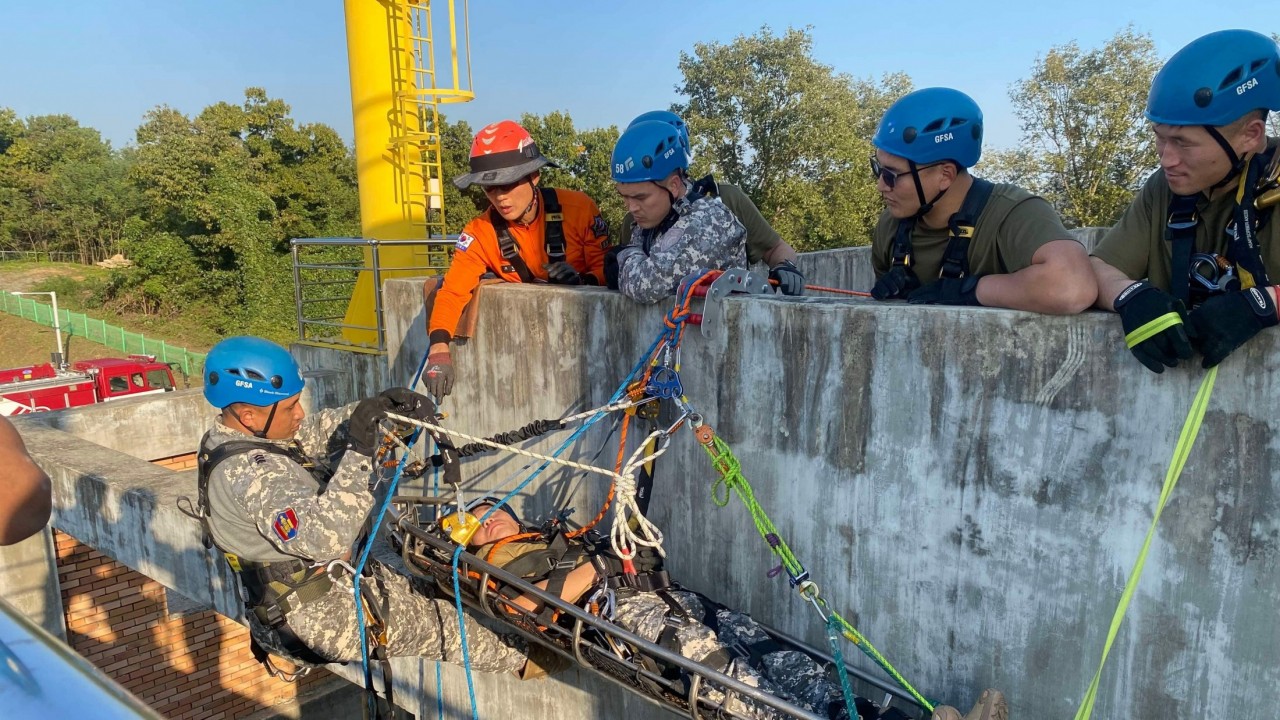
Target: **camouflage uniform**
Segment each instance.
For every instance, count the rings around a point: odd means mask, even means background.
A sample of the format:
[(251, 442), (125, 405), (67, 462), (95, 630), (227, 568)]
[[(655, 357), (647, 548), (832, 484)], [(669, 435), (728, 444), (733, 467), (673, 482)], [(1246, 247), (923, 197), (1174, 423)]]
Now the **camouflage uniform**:
[(686, 196), (674, 202), (673, 209), (678, 218), (666, 231), (633, 229), (629, 245), (618, 254), (618, 283), (620, 292), (638, 302), (650, 304), (672, 295), (685, 277), (699, 270), (723, 269), (747, 266), (745, 228), (719, 198), (704, 196), (692, 197)]
[[(219, 548), (250, 561), (267, 563), (296, 558), (314, 566), (345, 557), (360, 534), (375, 501), (368, 488), (372, 464), (370, 458), (347, 450), (345, 423), (355, 406), (323, 411), (306, 419), (295, 440), (258, 439), (224, 426), (219, 419), (201, 441), (202, 453), (230, 441), (244, 441), (287, 448), (293, 445), (332, 474), (326, 483), (288, 456), (251, 450), (234, 455), (215, 466), (208, 480), (209, 530)], [(387, 625), (388, 651), (391, 656), (415, 656), (460, 663), (461, 647), (456, 610), (451, 603), (415, 595), (406, 578), (376, 563), (371, 563), (372, 576), (361, 582), (373, 590)], [(309, 648), (334, 661), (352, 661), (360, 659), (360, 642), (350, 575), (342, 574), (325, 595), (288, 613), (288, 626)], [(525, 647), (522, 639), (501, 637), (467, 618), (467, 632), (472, 663), (479, 671), (518, 671), (525, 663)], [(267, 649), (287, 657), (273, 632), (264, 627), (253, 613), (246, 613), (252, 634)]]
[[(694, 592), (672, 589), (658, 593), (619, 589), (612, 621), (618, 626), (646, 640), (657, 643), (668, 628), (674, 628), (672, 651), (793, 704), (834, 719), (847, 718), (840, 686), (829, 676), (828, 667), (799, 651), (779, 650), (763, 627), (745, 614), (722, 607)], [(492, 543), (473, 549), (474, 554), (504, 568), (528, 554), (548, 548), (546, 541), (507, 542), (498, 549)], [(726, 708), (746, 717), (761, 720), (788, 717), (773, 709), (735, 695), (726, 704)], [(710, 683), (703, 692), (704, 698), (719, 703), (726, 702), (723, 690)], [(716, 630), (703, 623), (708, 605), (715, 610)], [(674, 611), (668, 599), (682, 608), (683, 617)], [(871, 706), (866, 700), (859, 700), (859, 705)], [(582, 556), (578, 564), (590, 561)]]
[[(723, 608), (716, 610), (717, 631), (698, 621), (706, 615), (701, 596), (693, 592), (675, 590), (666, 592), (689, 615), (677, 627), (674, 635), (679, 654), (708, 666), (733, 678), (814, 713), (838, 719), (848, 717), (839, 685), (829, 677), (828, 668), (802, 652), (785, 650), (763, 653), (754, 667), (742, 651), (770, 639), (764, 628), (746, 614)], [(637, 593), (617, 598), (614, 622), (623, 628), (649, 641), (656, 642), (669, 622), (673, 622), (671, 607), (655, 593)], [(778, 711), (734, 695), (725, 708), (746, 717), (761, 720), (788, 717)], [(714, 702), (724, 702), (724, 692), (712, 684), (703, 695)], [(721, 658), (720, 662), (708, 662), (712, 657)], [(731, 658), (727, 664), (722, 659), (726, 657)]]

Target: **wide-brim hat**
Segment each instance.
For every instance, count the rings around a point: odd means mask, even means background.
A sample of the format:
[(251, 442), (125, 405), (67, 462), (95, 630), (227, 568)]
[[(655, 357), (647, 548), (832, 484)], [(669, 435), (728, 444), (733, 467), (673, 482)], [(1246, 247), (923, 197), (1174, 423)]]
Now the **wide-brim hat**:
[(517, 153), (503, 153), (472, 158), (470, 162), (471, 171), (457, 177), (452, 181), (461, 191), (472, 185), (490, 186), (511, 184), (545, 167), (560, 168), (558, 164), (542, 156), (532, 158), (520, 157), (525, 161), (510, 166), (511, 158), (502, 158), (507, 155), (517, 155)]

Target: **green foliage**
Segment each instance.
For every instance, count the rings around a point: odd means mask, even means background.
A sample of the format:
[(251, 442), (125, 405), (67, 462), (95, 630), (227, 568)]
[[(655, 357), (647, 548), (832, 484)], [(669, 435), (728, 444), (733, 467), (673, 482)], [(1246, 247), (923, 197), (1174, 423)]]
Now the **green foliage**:
[(537, 142), (541, 152), (562, 167), (544, 170), (541, 182), (550, 187), (560, 187), (582, 191), (595, 200), (610, 227), (618, 228), (625, 212), (620, 197), (615, 190), (610, 171), (611, 155), (619, 135), (617, 126), (584, 131), (576, 129), (569, 114), (557, 111), (545, 116), (526, 114), (522, 116), (521, 123)]
[(129, 178), (145, 199), (140, 222), (130, 226), (125, 245), (137, 267), (121, 273), (112, 286), (112, 298), (145, 312), (174, 313), (197, 306), (219, 333), (253, 333), (284, 339), (290, 335), (295, 316), (288, 240), (298, 237), (353, 236), (360, 234), (353, 155), (332, 129), (322, 125), (296, 125), (290, 117), (288, 105), (257, 88), (248, 89), (243, 105), (212, 104), (193, 119), (165, 106), (152, 111), (139, 131)]
[(807, 30), (789, 29), (779, 37), (766, 26), (752, 36), (739, 36), (730, 44), (697, 43), (692, 54), (682, 53), (679, 65), (685, 79), (678, 88), (689, 100), (671, 108), (688, 122), (696, 157), (693, 174), (712, 171), (722, 180), (740, 185), (784, 238), (798, 249), (809, 250), (867, 243), (882, 206), (866, 164), (872, 150), (869, 140), (886, 107), (911, 88), (910, 78), (900, 74), (886, 76), (879, 82), (856, 79), (812, 59), (812, 38)]
[(1024, 147), (1021, 155), (998, 155), (992, 166), (1002, 167), (1055, 205), (1069, 227), (1110, 225), (1117, 219), (1142, 181), (1158, 164), (1153, 137), (1142, 117), (1151, 80), (1161, 65), (1150, 37), (1129, 28), (1119, 32), (1100, 48), (1083, 52), (1075, 42), (1052, 48), (1044, 57), (1038, 58), (1030, 78), (1014, 84), (1009, 94), (1022, 125)]

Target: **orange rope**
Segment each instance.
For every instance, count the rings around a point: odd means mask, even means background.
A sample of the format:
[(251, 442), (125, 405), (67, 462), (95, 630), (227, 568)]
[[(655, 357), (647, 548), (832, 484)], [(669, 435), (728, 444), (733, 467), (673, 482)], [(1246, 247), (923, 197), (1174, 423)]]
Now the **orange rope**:
[(837, 288), (814, 285), (804, 285), (805, 289), (810, 290), (824, 292), (847, 295), (861, 297), (871, 297), (870, 292), (848, 290)]

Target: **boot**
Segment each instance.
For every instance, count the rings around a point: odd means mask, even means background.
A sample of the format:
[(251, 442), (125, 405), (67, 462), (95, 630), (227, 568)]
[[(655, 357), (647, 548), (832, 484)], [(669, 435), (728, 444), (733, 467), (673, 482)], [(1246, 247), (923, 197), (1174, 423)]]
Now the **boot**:
[(536, 680), (554, 675), (569, 668), (573, 663), (569, 659), (558, 653), (537, 643), (530, 643), (527, 661), (518, 674), (520, 680)]
[(961, 716), (958, 710), (951, 706), (937, 706), (930, 720), (1008, 720), (1009, 713), (1007, 703), (1002, 693), (994, 689), (987, 689), (982, 694), (977, 702), (968, 714)]

